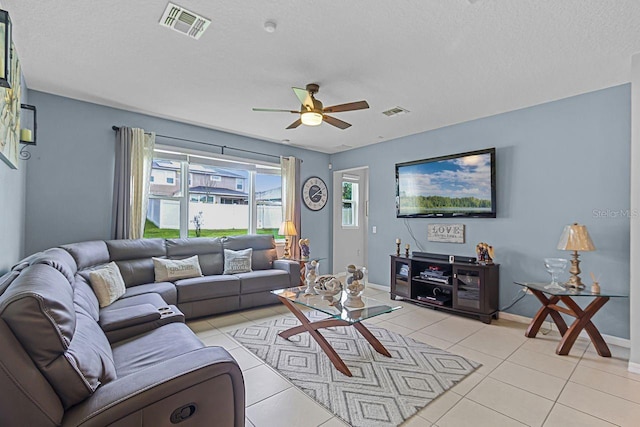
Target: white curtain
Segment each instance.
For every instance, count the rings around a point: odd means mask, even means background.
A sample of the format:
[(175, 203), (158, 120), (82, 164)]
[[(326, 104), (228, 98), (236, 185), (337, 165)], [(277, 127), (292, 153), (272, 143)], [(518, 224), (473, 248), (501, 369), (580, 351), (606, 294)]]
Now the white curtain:
[(146, 217), (148, 206), (149, 187), (155, 141), (155, 133), (145, 133), (143, 129), (137, 128), (133, 128), (131, 164), (131, 194), (130, 239), (138, 239), (143, 237)]
[(149, 184), (155, 141), (155, 133), (149, 133), (145, 134), (144, 130), (136, 128), (121, 127), (116, 134), (116, 164), (114, 184), (113, 225), (113, 237), (117, 239), (131, 239), (142, 238), (144, 231), (148, 201)]
[(302, 234), (301, 225), (301, 200), (299, 196), (301, 190), (300, 185), (300, 168), (301, 160), (294, 157), (281, 157), (282, 194), (283, 208), (283, 221), (293, 221), (299, 236), (292, 237), (291, 242), (291, 253), (293, 258), (299, 258), (300, 254), (298, 243), (299, 238)]

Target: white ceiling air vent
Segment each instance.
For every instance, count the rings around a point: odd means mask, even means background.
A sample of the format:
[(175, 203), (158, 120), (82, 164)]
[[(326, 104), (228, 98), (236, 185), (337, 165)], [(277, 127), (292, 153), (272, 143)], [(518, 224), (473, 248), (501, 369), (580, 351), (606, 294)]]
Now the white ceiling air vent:
[(385, 116), (391, 117), (403, 114), (409, 113), (409, 110), (405, 109), (401, 107), (398, 106), (382, 112)]
[(163, 26), (168, 27), (176, 31), (195, 39), (199, 39), (211, 22), (210, 20), (169, 2), (159, 23)]

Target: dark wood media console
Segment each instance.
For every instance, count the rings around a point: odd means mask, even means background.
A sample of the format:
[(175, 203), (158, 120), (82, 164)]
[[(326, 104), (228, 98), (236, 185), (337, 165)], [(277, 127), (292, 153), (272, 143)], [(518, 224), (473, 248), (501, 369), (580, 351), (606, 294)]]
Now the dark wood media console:
[(498, 319), (499, 287), (499, 264), (484, 265), (475, 263), (449, 262), (447, 256), (442, 255), (435, 258), (408, 257), (391, 255), (391, 273), (390, 294), (393, 301), (399, 297), (427, 307), (479, 318), (483, 322), (490, 325), (492, 318)]

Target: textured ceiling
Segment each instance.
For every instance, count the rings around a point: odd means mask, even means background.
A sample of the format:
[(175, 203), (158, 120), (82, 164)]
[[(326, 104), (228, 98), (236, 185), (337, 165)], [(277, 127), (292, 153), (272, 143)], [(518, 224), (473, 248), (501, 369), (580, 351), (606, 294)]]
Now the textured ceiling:
[[(321, 1), (317, 0), (175, 0), (180, 5), (212, 20), (211, 26), (198, 41), (157, 25), (167, 3), (155, 0), (124, 0), (102, 1), (70, 0), (45, 1), (27, 0), (1, 0), (2, 7), (10, 12), (14, 25), (14, 36), (28, 88), (278, 142), (288, 140), (294, 145), (332, 153), (629, 82), (631, 54), (640, 52), (640, 1), (636, 0), (386, 0)], [(329, 125), (284, 129), (297, 118), (293, 114), (252, 112), (251, 107), (298, 109), (300, 105), (291, 88), (313, 82), (321, 86), (317, 96), (325, 106), (366, 99), (371, 109), (334, 114), (354, 126), (342, 131)], [(381, 112), (396, 106), (407, 108), (411, 113), (389, 118)], [(277, 31), (268, 34), (263, 27), (266, 20), (277, 22)]]

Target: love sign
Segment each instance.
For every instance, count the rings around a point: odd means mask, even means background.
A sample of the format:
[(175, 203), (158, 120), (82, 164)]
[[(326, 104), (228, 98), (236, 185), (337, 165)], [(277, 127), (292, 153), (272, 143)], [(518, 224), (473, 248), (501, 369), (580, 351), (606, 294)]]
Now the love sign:
[(464, 243), (464, 236), (465, 224), (428, 224), (428, 241), (436, 242), (457, 243)]

